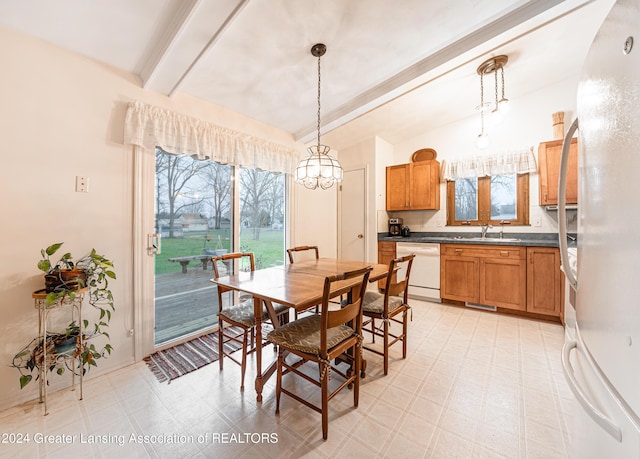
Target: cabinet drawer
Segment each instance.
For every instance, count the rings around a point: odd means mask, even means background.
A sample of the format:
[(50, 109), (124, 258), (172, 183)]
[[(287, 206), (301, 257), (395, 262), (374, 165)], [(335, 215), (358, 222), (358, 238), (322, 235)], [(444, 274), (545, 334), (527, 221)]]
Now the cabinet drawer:
[(443, 255), (472, 257), (491, 258), (520, 259), (526, 259), (526, 247), (512, 246), (499, 246), (477, 245), (455, 244), (441, 244), (441, 252)]
[(390, 252), (394, 252), (395, 254), (396, 248), (396, 242), (388, 241), (378, 241), (378, 249), (379, 251)]

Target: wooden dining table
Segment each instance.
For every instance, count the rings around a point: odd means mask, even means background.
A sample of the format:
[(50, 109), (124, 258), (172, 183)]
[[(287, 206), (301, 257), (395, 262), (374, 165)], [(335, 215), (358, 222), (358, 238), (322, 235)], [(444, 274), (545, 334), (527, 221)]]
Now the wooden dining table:
[[(263, 386), (276, 369), (275, 360), (263, 373), (262, 366), (262, 315), (264, 302), (270, 319), (274, 327), (280, 326), (273, 307), (273, 303), (278, 303), (300, 311), (321, 303), (323, 295), (324, 281), (326, 277), (372, 266), (369, 282), (374, 282), (386, 277), (389, 265), (329, 258), (319, 258), (247, 272), (240, 271), (234, 274), (220, 277), (211, 281), (224, 287), (251, 295), (254, 300), (254, 312), (256, 319), (256, 357), (257, 371), (255, 386), (258, 402), (262, 401)], [(342, 294), (360, 284), (356, 280), (337, 282), (331, 296)]]

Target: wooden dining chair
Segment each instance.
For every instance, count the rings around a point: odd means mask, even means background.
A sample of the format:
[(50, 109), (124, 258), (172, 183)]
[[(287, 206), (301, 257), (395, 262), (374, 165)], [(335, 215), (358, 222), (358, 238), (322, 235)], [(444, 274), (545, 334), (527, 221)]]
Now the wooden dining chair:
[[(383, 344), (382, 351), (366, 345), (362, 346), (369, 351), (383, 356), (384, 375), (388, 375), (389, 359), (389, 348), (397, 342), (402, 342), (403, 354), (403, 360), (407, 356), (407, 330), (408, 326), (407, 315), (409, 307), (408, 300), (408, 288), (411, 268), (415, 255), (411, 254), (400, 258), (391, 259), (383, 293), (368, 291), (364, 294), (363, 305), (363, 331), (371, 334), (372, 340), (375, 344), (375, 336), (383, 337)], [(393, 322), (403, 325), (401, 334), (392, 334), (390, 327)], [(405, 272), (404, 279), (394, 282), (398, 276), (393, 274), (400, 270)], [(381, 329), (376, 327), (376, 319), (382, 320)], [(402, 315), (401, 321), (396, 317)], [(371, 329), (366, 329), (369, 324)]]
[[(267, 336), (268, 340), (278, 345), (277, 377), (276, 386), (276, 414), (279, 414), (281, 393), (285, 394), (316, 411), (321, 413), (323, 440), (328, 438), (328, 402), (340, 391), (346, 387), (353, 387), (354, 407), (358, 407), (361, 359), (362, 327), (362, 301), (372, 267), (361, 269), (325, 278), (321, 311), (319, 315), (308, 315), (273, 330)], [(321, 406), (315, 405), (303, 397), (282, 386), (282, 377), (290, 372), (321, 388)], [(357, 280), (356, 294), (350, 296), (341, 309), (329, 309), (329, 299), (349, 290), (348, 288), (339, 289), (339, 282), (350, 280)], [(308, 362), (316, 363), (319, 368), (319, 378), (314, 378), (301, 370), (300, 366)], [(346, 373), (331, 365), (331, 361), (339, 357), (350, 362), (353, 366)], [(345, 380), (339, 387), (329, 393), (329, 378), (335, 373)], [(285, 353), (295, 354), (299, 359), (292, 363), (287, 363)]]
[[(309, 259), (309, 253), (315, 252), (315, 260), (319, 259), (319, 253), (318, 246), (298, 246), (286, 249), (290, 264), (291, 263), (292, 265), (297, 257), (294, 257), (294, 253), (302, 252), (306, 252), (306, 259)], [(319, 305), (313, 306), (306, 309), (307, 310), (314, 308), (317, 315), (319, 312)], [(294, 318), (297, 320), (301, 311), (295, 310), (294, 314)]]
[[(223, 299), (223, 294), (233, 290), (218, 285), (217, 290), (219, 310), (218, 315), (218, 330), (219, 362), (220, 370), (223, 370), (223, 361), (225, 356), (241, 366), (241, 390), (244, 390), (244, 382), (246, 371), (247, 355), (256, 350), (254, 341), (256, 320), (254, 312), (254, 303), (252, 297), (244, 297), (240, 303), (224, 306)], [(255, 271), (255, 263), (254, 254), (250, 252), (234, 252), (212, 258), (215, 279), (220, 278), (219, 262), (223, 262), (228, 274), (231, 274), (231, 265), (236, 260), (247, 263), (251, 271)], [(231, 341), (242, 345), (242, 356), (240, 361), (231, 355), (232, 352), (225, 351), (224, 346)], [(274, 309), (281, 324), (288, 322), (289, 308), (283, 305), (274, 303)], [(262, 320), (267, 322), (269, 315), (263, 305)], [(249, 347), (249, 333), (252, 337)], [(233, 327), (225, 327), (226, 324)]]
[(288, 248), (287, 251), (288, 256), (289, 260), (290, 263), (294, 263), (294, 253), (299, 252), (306, 252), (315, 251), (315, 259), (319, 259), (319, 253), (318, 246), (298, 246), (296, 247)]

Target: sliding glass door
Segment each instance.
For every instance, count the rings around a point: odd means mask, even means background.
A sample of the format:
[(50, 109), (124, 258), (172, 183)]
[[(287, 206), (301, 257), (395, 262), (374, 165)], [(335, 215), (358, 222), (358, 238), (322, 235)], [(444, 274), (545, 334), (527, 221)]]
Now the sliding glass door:
[[(154, 283), (155, 303), (154, 344), (160, 346), (214, 329), (217, 325), (218, 304), (215, 284), (210, 281), (213, 275), (210, 257), (236, 250), (255, 252), (256, 269), (283, 264), (285, 253), (286, 192), (285, 175), (252, 169), (236, 168), (211, 161), (198, 161), (184, 155), (173, 155), (156, 148), (155, 187), (155, 232), (161, 235), (161, 250), (155, 257)], [(235, 222), (237, 212), (240, 220)]]
[(210, 258), (216, 254), (221, 254), (232, 250), (233, 218), (232, 196), (233, 192), (232, 184), (233, 168), (210, 161), (197, 161), (185, 155), (172, 155), (156, 149), (155, 231), (161, 235), (161, 252), (155, 256), (155, 344), (160, 345), (216, 326), (218, 306), (215, 285), (210, 282), (213, 274)]

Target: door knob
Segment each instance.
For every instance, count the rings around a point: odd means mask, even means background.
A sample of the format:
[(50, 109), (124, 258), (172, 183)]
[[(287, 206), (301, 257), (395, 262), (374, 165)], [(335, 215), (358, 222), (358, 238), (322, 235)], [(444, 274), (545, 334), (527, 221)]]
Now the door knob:
[(360, 239), (362, 239), (364, 237), (363, 234), (359, 234), (356, 236)]

